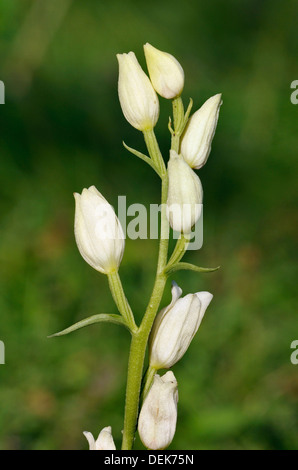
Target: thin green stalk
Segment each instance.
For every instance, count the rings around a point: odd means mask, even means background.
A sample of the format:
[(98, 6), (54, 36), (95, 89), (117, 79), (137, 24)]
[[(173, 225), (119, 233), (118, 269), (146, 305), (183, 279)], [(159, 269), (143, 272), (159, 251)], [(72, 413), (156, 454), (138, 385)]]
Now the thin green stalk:
[(186, 252), (189, 241), (189, 239), (183, 234), (181, 234), (181, 236), (177, 241), (176, 245), (167, 265), (167, 269), (174, 264), (180, 261), (183, 256)]
[(138, 330), (132, 337), (129, 359), (127, 381), (125, 411), (122, 450), (128, 450), (132, 449), (137, 423), (139, 408), (140, 394), (145, 353), (149, 335), (157, 312), (162, 298), (167, 278), (164, 272), (167, 261), (168, 243), (168, 237), (162, 237), (168, 230), (168, 221), (166, 215), (166, 204), (168, 188), (168, 180), (167, 173), (164, 173), (162, 179), (162, 200), (161, 223), (161, 235), (159, 247), (158, 263), (155, 281), (150, 300), (141, 324)]
[(133, 154), (144, 161), (151, 166), (158, 175), (161, 176), (159, 172), (159, 170), (153, 160), (146, 155), (130, 147), (123, 142), (124, 147), (131, 153)]

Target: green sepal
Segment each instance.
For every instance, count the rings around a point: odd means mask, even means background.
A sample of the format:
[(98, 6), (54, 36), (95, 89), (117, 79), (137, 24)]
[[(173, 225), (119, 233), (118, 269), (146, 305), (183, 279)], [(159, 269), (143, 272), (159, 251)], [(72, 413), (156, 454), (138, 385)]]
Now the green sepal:
[(173, 106), (174, 131), (178, 135), (176, 136), (180, 136), (183, 130), (185, 117), (184, 119), (184, 108), (182, 99), (180, 96), (175, 98), (174, 98), (172, 102)]
[(189, 119), (189, 116), (193, 105), (193, 101), (191, 97), (190, 100), (190, 101), (184, 117), (183, 130), (183, 132)]
[(99, 315), (94, 315), (78, 322), (63, 330), (47, 337), (50, 338), (58, 336), (62, 336), (70, 333), (76, 330), (86, 327), (86, 326), (101, 322), (106, 322), (123, 325), (129, 329), (129, 328), (122, 316), (115, 314), (97, 314)]
[(189, 263), (184, 262), (180, 262), (176, 264), (171, 266), (165, 271), (167, 275), (170, 275), (179, 270), (191, 270), (197, 272), (202, 272), (206, 273), (209, 272), (213, 272), (219, 269), (221, 267), (220, 266), (213, 268), (206, 268), (197, 266)]
[(172, 136), (176, 135), (180, 137), (183, 133), (189, 119), (189, 116), (193, 105), (193, 101), (190, 97), (189, 105), (184, 115), (184, 110), (182, 101), (180, 97), (179, 97), (173, 100), (173, 105), (174, 119), (175, 131), (174, 128), (173, 130), (171, 116), (169, 119), (168, 128)]
[(168, 126), (168, 128), (172, 136), (176, 133), (175, 132), (173, 128), (172, 127), (172, 121), (171, 117), (169, 117)]

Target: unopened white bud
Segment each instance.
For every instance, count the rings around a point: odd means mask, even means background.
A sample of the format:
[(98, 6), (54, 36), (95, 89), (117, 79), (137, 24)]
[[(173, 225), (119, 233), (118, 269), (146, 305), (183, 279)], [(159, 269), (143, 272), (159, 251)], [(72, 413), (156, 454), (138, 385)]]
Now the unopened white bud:
[(155, 90), (163, 97), (169, 99), (173, 99), (181, 94), (184, 86), (184, 72), (182, 67), (175, 57), (168, 53), (157, 49), (148, 43), (144, 44), (144, 50), (148, 69), (151, 81)]
[(112, 207), (95, 187), (96, 186), (92, 186), (88, 189), (83, 189), (82, 194), (74, 193), (76, 205), (75, 212), (75, 237), (78, 248), (84, 260), (96, 270), (106, 274), (117, 270), (122, 258), (125, 244), (124, 235), (121, 225)]
[(200, 217), (202, 207), (203, 191), (200, 179), (185, 161), (182, 156), (171, 150), (168, 165), (168, 173), (169, 183), (167, 205), (167, 216), (170, 224), (173, 230), (186, 234), (190, 233), (192, 228)]
[(177, 418), (177, 409), (178, 395), (177, 382), (173, 373), (170, 371), (161, 377), (156, 373), (153, 383), (144, 401), (140, 414), (138, 424), (138, 432), (143, 443), (149, 450), (161, 450), (167, 448), (171, 443), (175, 433)]
[(206, 292), (198, 292), (194, 294), (189, 294), (182, 298), (180, 298), (182, 291), (175, 282), (173, 283), (172, 292), (172, 301), (168, 306), (160, 311), (156, 318), (150, 335), (149, 350), (149, 358), (150, 366), (156, 369), (171, 368), (176, 362), (180, 360), (188, 348), (201, 323), (207, 308), (213, 297), (212, 293)]
[(92, 434), (93, 433), (87, 432), (88, 431), (83, 432), (89, 444), (89, 450), (116, 450), (116, 449), (112, 435), (112, 430), (111, 426), (110, 426), (103, 428), (99, 434), (97, 439), (96, 442)]
[(119, 66), (119, 73), (118, 90), (120, 103), (124, 116), (130, 124), (138, 130), (145, 131), (153, 128), (158, 120), (159, 112), (159, 102), (155, 91), (148, 77), (142, 69), (134, 53), (130, 52), (127, 54), (117, 54)]
[(212, 141), (216, 129), (220, 107), (222, 103), (221, 94), (216, 94), (207, 100), (198, 111), (195, 112), (191, 117), (181, 141), (181, 153), (186, 162), (193, 168), (198, 169), (202, 167), (206, 162), (210, 153)]

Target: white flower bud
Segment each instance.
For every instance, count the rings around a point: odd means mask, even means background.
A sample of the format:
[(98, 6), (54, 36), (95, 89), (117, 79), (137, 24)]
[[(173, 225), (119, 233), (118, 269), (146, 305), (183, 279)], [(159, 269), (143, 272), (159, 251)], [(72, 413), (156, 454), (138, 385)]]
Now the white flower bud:
[(144, 50), (148, 69), (151, 81), (155, 90), (163, 97), (169, 99), (173, 99), (181, 94), (184, 86), (184, 72), (182, 67), (175, 57), (170, 54), (157, 49), (148, 43), (144, 44)]
[(196, 223), (200, 216), (201, 212), (203, 195), (203, 191), (200, 179), (180, 155), (178, 155), (175, 151), (171, 150), (168, 165), (168, 171), (169, 183), (167, 205), (167, 216), (170, 224), (173, 230), (187, 234), (191, 232), (191, 228)]
[(151, 129), (155, 126), (159, 116), (159, 101), (154, 89), (148, 77), (142, 69), (138, 62), (136, 56), (132, 51), (127, 54), (117, 54), (119, 66), (119, 73), (118, 90), (120, 103), (124, 116), (131, 125), (137, 129), (143, 131)]
[(93, 185), (88, 189), (83, 189), (82, 194), (74, 193), (76, 205), (75, 212), (75, 225), (74, 229), (76, 242), (81, 255), (88, 264), (98, 271), (107, 274), (118, 269), (120, 263), (123, 255), (125, 242), (124, 235), (121, 225), (112, 207)]
[(143, 403), (140, 414), (138, 424), (138, 432), (143, 443), (149, 450), (162, 450), (169, 446), (175, 434), (177, 418), (177, 407), (178, 397), (177, 382), (173, 373), (170, 371), (161, 377), (156, 373), (153, 383)]
[(201, 323), (207, 308), (213, 297), (209, 292), (198, 292), (194, 294), (189, 294), (182, 298), (180, 298), (182, 291), (175, 282), (173, 283), (172, 292), (172, 301), (168, 306), (160, 311), (155, 320), (150, 336), (149, 348), (150, 366), (156, 369), (171, 368), (174, 364), (180, 360), (188, 348)]
[(216, 129), (220, 107), (222, 103), (221, 94), (216, 94), (207, 100), (198, 111), (195, 112), (191, 117), (181, 141), (181, 153), (186, 162), (193, 168), (198, 169), (202, 167), (206, 162), (210, 153), (212, 140)]
[(89, 445), (89, 450), (116, 450), (116, 449), (112, 435), (112, 430), (111, 425), (107, 427), (103, 428), (99, 434), (97, 439), (96, 442), (92, 434), (92, 433), (84, 431), (83, 433), (88, 441)]

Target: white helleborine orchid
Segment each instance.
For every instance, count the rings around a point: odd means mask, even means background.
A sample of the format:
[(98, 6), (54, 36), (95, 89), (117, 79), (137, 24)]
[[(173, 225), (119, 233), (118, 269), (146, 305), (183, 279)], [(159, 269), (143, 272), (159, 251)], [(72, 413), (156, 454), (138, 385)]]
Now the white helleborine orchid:
[(117, 270), (122, 258), (125, 244), (124, 235), (121, 225), (112, 207), (95, 187), (96, 186), (92, 186), (87, 189), (83, 189), (82, 194), (74, 193), (76, 205), (75, 212), (75, 237), (77, 245), (81, 255), (88, 264), (98, 271), (107, 274)]
[(186, 234), (190, 233), (192, 228), (200, 217), (202, 207), (203, 193), (202, 185), (200, 179), (185, 161), (182, 156), (177, 154), (174, 150), (171, 150), (168, 165), (168, 171), (169, 183), (167, 205), (167, 216), (170, 224), (173, 230)]
[(193, 114), (187, 126), (181, 141), (181, 153), (186, 162), (193, 168), (198, 169), (202, 167), (206, 162), (210, 153), (212, 141), (216, 129), (220, 107), (222, 103), (221, 94), (216, 94), (210, 98), (202, 105), (200, 109)]
[(138, 432), (143, 443), (149, 450), (162, 450), (169, 446), (175, 434), (177, 418), (177, 409), (178, 395), (177, 382), (173, 373), (169, 371), (161, 377), (156, 373), (153, 383), (143, 403), (140, 414), (138, 424)]
[(172, 99), (180, 95), (184, 86), (184, 72), (182, 67), (175, 57), (168, 53), (157, 49), (148, 43), (144, 44), (144, 50), (148, 69), (151, 81), (155, 90), (163, 97), (168, 99)]
[(134, 53), (130, 52), (127, 54), (117, 54), (119, 66), (119, 74), (118, 89), (120, 104), (124, 115), (128, 122), (134, 127), (139, 130), (144, 131), (152, 129), (155, 125), (158, 119), (159, 113), (159, 102), (155, 91), (148, 77), (142, 69)]
[(92, 434), (93, 433), (87, 432), (88, 431), (83, 432), (89, 444), (89, 450), (116, 450), (116, 449), (112, 435), (112, 430), (111, 426), (110, 426), (103, 428), (99, 434), (97, 439), (96, 442)]
[(171, 368), (174, 364), (180, 360), (188, 348), (201, 323), (207, 308), (213, 297), (212, 293), (206, 292), (198, 292), (194, 294), (189, 294), (182, 298), (180, 298), (182, 291), (175, 282), (173, 283), (172, 292), (172, 300), (170, 304), (159, 312), (156, 318), (150, 335), (149, 350), (149, 360), (150, 366), (156, 369)]

